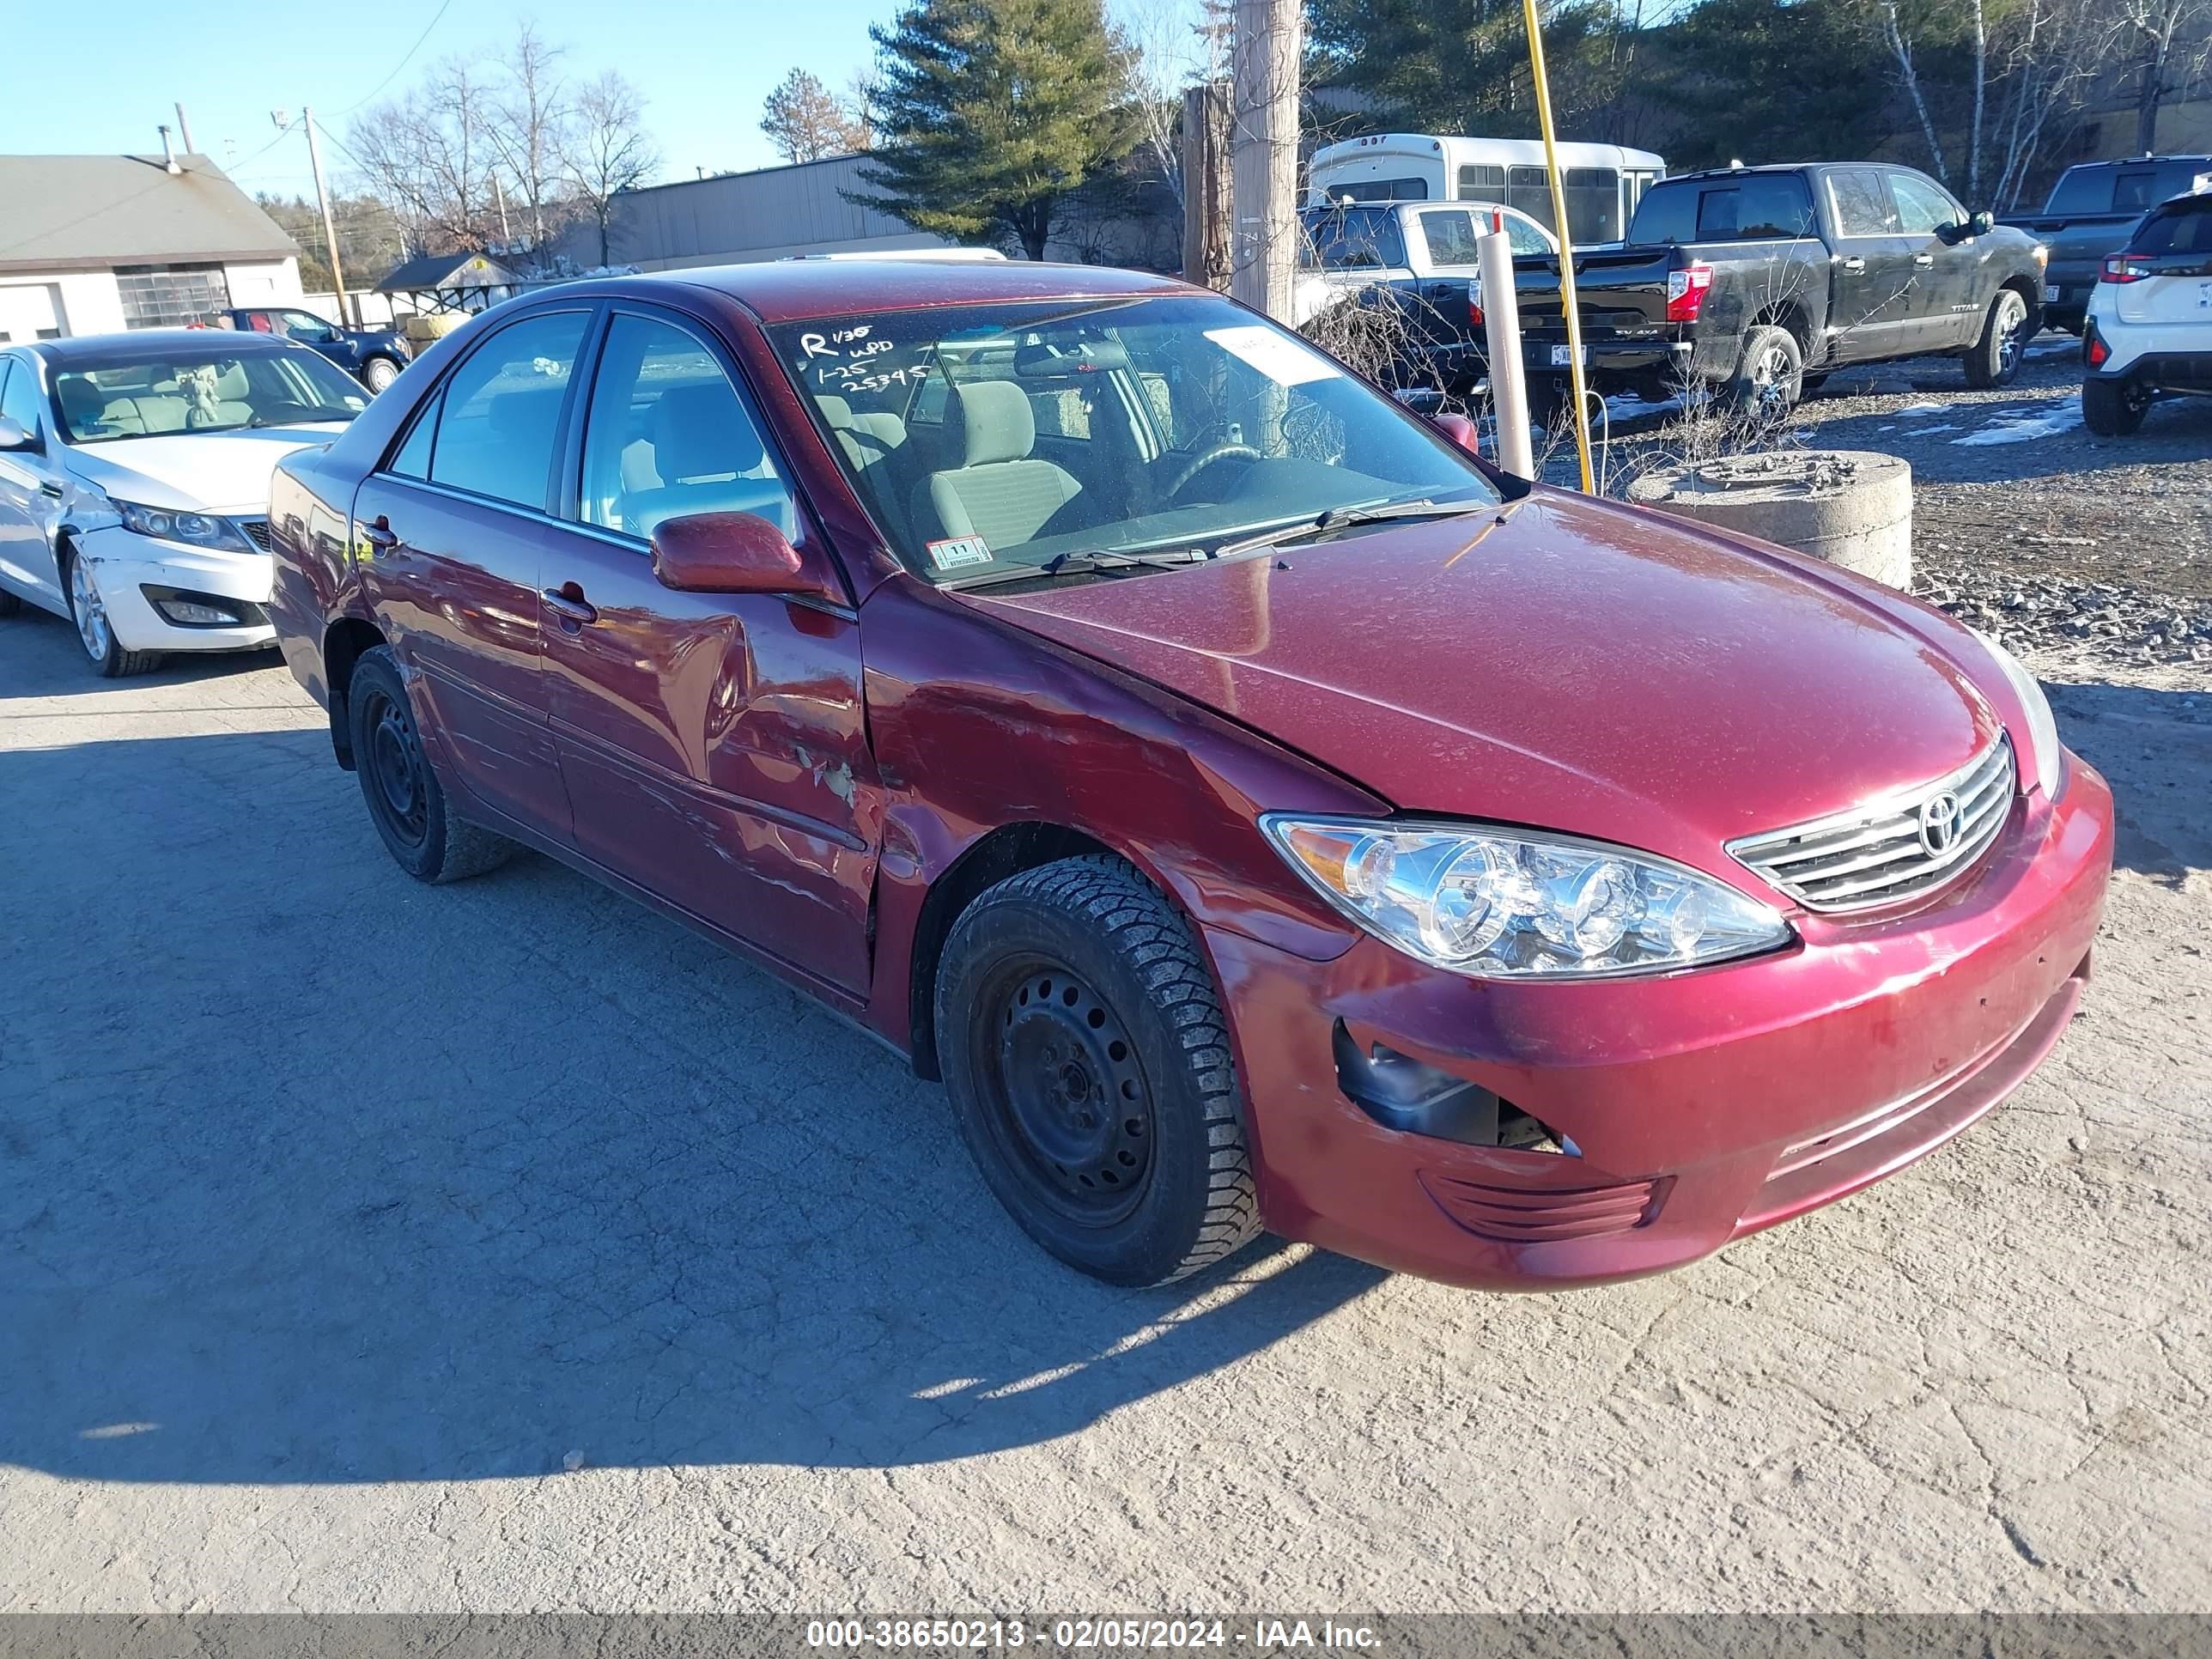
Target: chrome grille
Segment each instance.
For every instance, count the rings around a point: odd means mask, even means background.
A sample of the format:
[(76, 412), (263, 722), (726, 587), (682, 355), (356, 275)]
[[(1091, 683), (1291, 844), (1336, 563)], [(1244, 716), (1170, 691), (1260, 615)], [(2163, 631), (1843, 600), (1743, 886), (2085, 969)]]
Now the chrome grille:
[(267, 520), (259, 519), (248, 519), (237, 520), (240, 528), (258, 548), (265, 551), (271, 549), (271, 538)]
[[(1729, 854), (1810, 910), (1833, 912), (1872, 908), (1932, 892), (1972, 866), (1996, 838), (2008, 817), (2014, 789), (2014, 763), (2008, 739), (2002, 738), (1960, 769), (1929, 783), (1810, 823), (1737, 839), (1726, 845)], [(1941, 805), (1946, 796), (1956, 799), (1955, 815)]]

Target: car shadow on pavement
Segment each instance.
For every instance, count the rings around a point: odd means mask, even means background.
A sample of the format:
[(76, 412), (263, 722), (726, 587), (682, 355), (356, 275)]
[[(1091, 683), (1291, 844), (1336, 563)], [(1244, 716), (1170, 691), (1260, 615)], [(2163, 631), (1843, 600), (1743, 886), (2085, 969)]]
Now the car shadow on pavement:
[(2194, 688), (2152, 687), (2103, 681), (2045, 683), (2063, 740), (2104, 774), (2113, 790), (2117, 819), (2115, 866), (2142, 872), (2168, 886), (2180, 886), (2191, 872), (2212, 869), (2212, 678)]
[(389, 865), (321, 732), (291, 730), (0, 751), (0, 845), (14, 871), (0, 963), (0, 1461), (67, 1477), (118, 1481), (341, 1482), (546, 1475), (572, 1465), (910, 1465), (1018, 1446), (1074, 1432), (1120, 1407), (1217, 1374), (1345, 1306), (1384, 1278), (1364, 1265), (1267, 1241), (1207, 1275), (1160, 1291), (1117, 1291), (1064, 1269), (1018, 1232), (974, 1174), (939, 1090), (766, 974), (546, 860), (526, 856), (483, 880), (427, 890)]

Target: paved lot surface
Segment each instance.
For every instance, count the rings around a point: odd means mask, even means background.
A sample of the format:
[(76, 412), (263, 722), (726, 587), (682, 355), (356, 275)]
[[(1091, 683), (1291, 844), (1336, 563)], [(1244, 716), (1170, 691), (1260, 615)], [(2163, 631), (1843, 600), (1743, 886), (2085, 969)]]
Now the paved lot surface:
[(2119, 787), (2128, 830), (2087, 1010), (2040, 1076), (1978, 1130), (1892, 1182), (1669, 1278), (1563, 1297), (1485, 1298), (1278, 1245), (1173, 1293), (1116, 1293), (1070, 1275), (1027, 1245), (989, 1201), (951, 1132), (940, 1096), (759, 973), (541, 860), (434, 892), (392, 866), (289, 678), (261, 662), (206, 665), (117, 686), (89, 677), (58, 621), (0, 623), (0, 1609), (984, 1608), (2212, 1608), (2206, 1243), (2212, 1232), (2212, 684), (2193, 669), (2144, 685), (2061, 688), (2062, 723)]

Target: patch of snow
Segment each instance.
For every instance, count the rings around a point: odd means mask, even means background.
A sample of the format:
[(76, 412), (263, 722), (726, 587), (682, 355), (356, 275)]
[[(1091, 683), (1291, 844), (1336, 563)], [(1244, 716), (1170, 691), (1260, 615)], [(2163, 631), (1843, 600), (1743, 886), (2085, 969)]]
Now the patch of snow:
[(1900, 416), (1915, 416), (1945, 412), (1946, 405), (1938, 403), (1924, 402), (1903, 407), (1893, 412)]
[(2032, 343), (2027, 348), (2027, 356), (2040, 357), (2072, 356), (2079, 355), (2082, 348), (2080, 341), (2069, 335), (2062, 334), (2055, 337), (2044, 337)]
[(2014, 443), (2059, 435), (2082, 426), (2083, 418), (2079, 398), (2069, 398), (2035, 408), (2012, 411), (1978, 430), (1950, 441), (1957, 446), (1980, 447)]

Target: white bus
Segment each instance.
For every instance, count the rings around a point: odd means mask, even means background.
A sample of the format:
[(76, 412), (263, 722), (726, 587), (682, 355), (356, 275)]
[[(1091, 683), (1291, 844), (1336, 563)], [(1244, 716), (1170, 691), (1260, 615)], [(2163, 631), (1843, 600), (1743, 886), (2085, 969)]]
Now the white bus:
[[(1534, 139), (1498, 139), (1409, 134), (1376, 134), (1322, 147), (1310, 158), (1308, 204), (1408, 200), (1472, 200), (1499, 203), (1526, 213), (1556, 232), (1541, 142)], [(1620, 241), (1643, 191), (1665, 173), (1665, 160), (1655, 153), (1604, 143), (1561, 143), (1559, 149), (1570, 228), (1577, 246)]]

